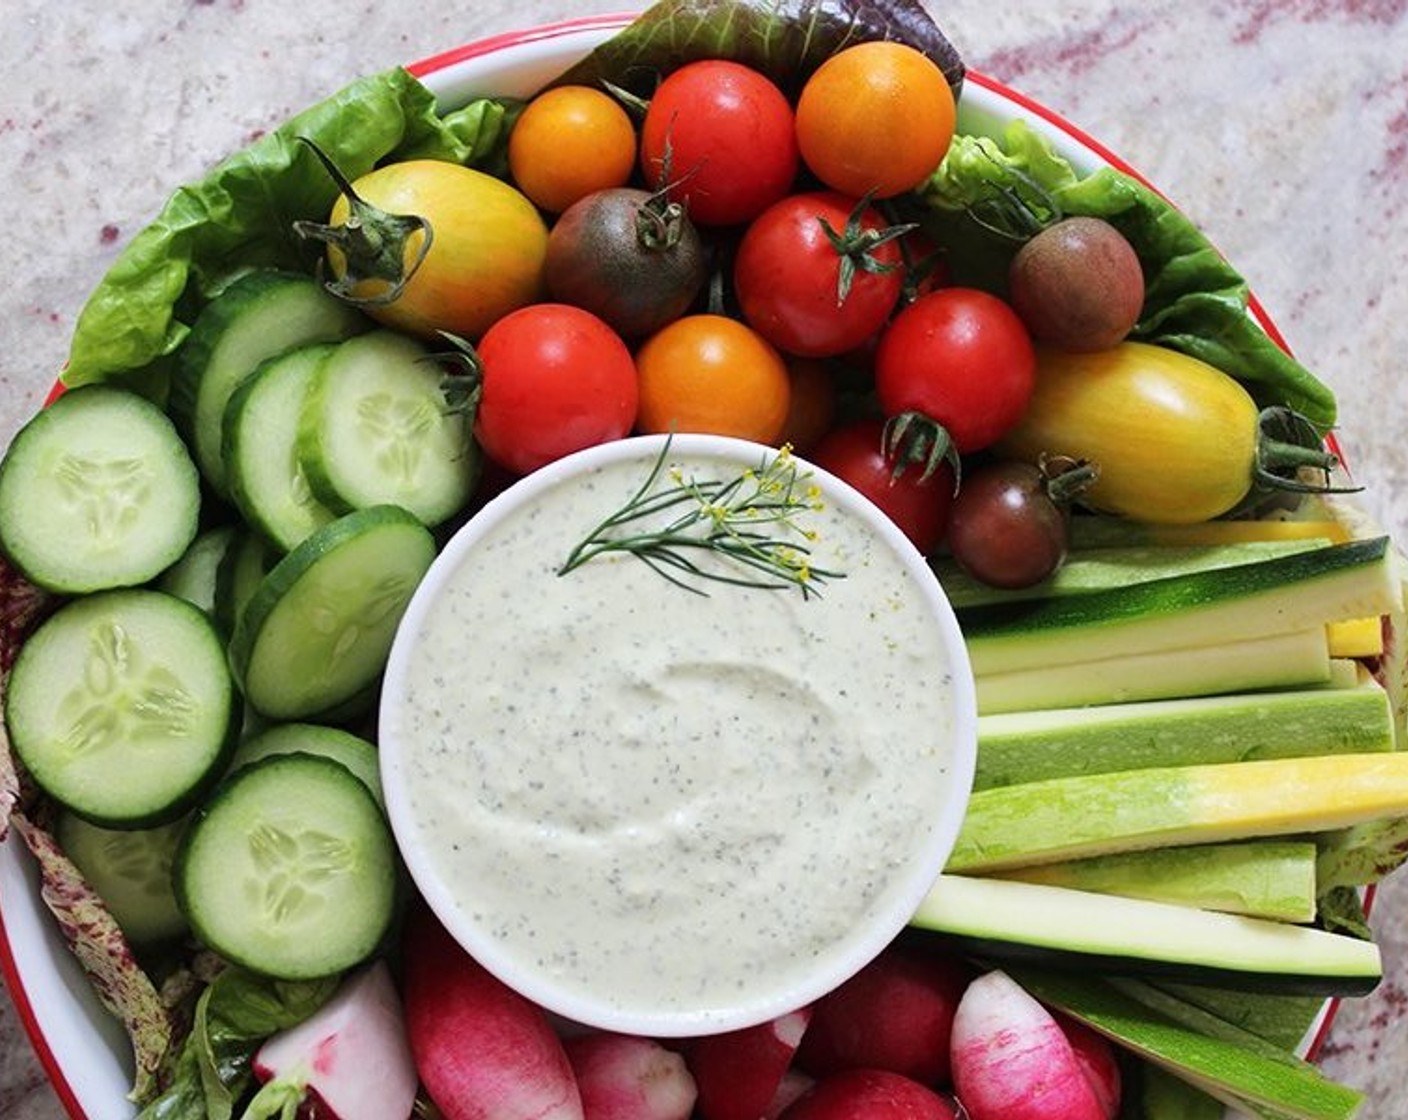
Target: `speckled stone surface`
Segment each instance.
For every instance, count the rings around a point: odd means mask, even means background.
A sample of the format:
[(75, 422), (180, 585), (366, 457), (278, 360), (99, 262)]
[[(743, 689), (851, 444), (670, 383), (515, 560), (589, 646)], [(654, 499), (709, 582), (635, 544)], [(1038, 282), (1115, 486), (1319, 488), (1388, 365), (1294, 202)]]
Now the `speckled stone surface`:
[[(1125, 158), (1199, 222), (1246, 276), (1294, 351), (1334, 387), (1342, 400), (1342, 446), (1366, 490), (1362, 502), (1401, 541), (1408, 532), (1408, 424), (1408, 97), (1408, 0), (1231, 0), (1227, 2), (1058, 0), (1037, 4), (950, 0), (931, 7), (971, 65), (1047, 104)], [(0, 443), (39, 405), (61, 362), (80, 302), (128, 238), (154, 214), (171, 188), (348, 79), (494, 33), (562, 17), (621, 10), (629, 4), (554, 0), (482, 0), (429, 6), (338, 0), (144, 0), (138, 2), (10, 0), (0, 18), (0, 191), (7, 220), (0, 256)], [(1408, 883), (1395, 877), (1380, 894), (1375, 914), (1389, 973), (1376, 995), (1343, 1007), (1323, 1053), (1326, 1070), (1369, 1094), (1363, 1120), (1399, 1120), (1408, 1115), (1408, 1015), (1403, 1014), (1408, 973)], [(0, 1115), (10, 1120), (51, 1120), (63, 1116), (7, 999), (0, 995)]]

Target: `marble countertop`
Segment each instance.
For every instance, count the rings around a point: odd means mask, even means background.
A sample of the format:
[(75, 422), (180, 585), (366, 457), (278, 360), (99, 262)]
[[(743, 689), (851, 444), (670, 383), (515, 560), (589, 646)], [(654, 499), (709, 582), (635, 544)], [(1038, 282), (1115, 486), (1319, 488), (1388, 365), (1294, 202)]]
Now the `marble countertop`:
[[(1361, 501), (1400, 541), (1408, 539), (1408, 504), (1397, 500), (1408, 485), (1408, 389), (1408, 180), (1408, 3), (1403, 0), (1232, 0), (1217, 4), (1167, 0), (1054, 0), (1040, 5), (948, 0), (932, 7), (969, 64), (1056, 109), (1129, 161), (1193, 217), (1241, 270), (1297, 355), (1334, 387), (1341, 400), (1342, 447), (1366, 490)], [(80, 303), (128, 238), (155, 213), (171, 188), (348, 79), (501, 31), (563, 17), (622, 10), (621, 0), (486, 0), (417, 8), (358, 0), (153, 0), (127, 5), (95, 0), (9, 0), (0, 44), (0, 184), (9, 217), (0, 266), (0, 446), (40, 403), (61, 362)], [(1342, 1008), (1323, 1052), (1324, 1068), (1370, 1095), (1362, 1120), (1397, 1120), (1407, 1114), (1408, 1017), (1403, 1014), (1408, 981), (1408, 882), (1395, 876), (1380, 893), (1375, 914), (1389, 973), (1375, 995)], [(5, 995), (0, 995), (0, 1114), (12, 1120), (51, 1120), (63, 1116)]]

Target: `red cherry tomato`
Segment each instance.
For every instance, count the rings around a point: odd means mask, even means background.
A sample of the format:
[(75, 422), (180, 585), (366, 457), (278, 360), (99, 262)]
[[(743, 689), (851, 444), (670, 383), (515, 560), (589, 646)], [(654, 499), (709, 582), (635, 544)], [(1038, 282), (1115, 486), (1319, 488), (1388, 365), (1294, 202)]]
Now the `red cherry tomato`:
[(840, 478), (868, 498), (883, 511), (922, 553), (931, 553), (944, 535), (953, 501), (954, 476), (948, 463), (942, 463), (925, 479), (922, 464), (909, 464), (896, 474), (897, 462), (884, 451), (884, 423), (878, 420), (863, 419), (832, 430), (815, 447), (809, 457), (812, 462)]
[(704, 225), (731, 225), (748, 221), (788, 192), (799, 167), (792, 107), (778, 88), (760, 72), (727, 60), (704, 60), (685, 65), (667, 76), (652, 96), (641, 128), (640, 157), (642, 172), (653, 190), (668, 185), (670, 198), (685, 204), (691, 220)]
[(830, 191), (793, 194), (771, 205), (749, 224), (739, 245), (733, 271), (735, 291), (744, 319), (779, 349), (804, 357), (831, 357), (860, 345), (883, 325), (898, 302), (905, 277), (899, 246), (893, 237), (886, 238), (887, 223), (874, 207), (859, 205), (855, 199)]
[(897, 314), (880, 339), (875, 358), (875, 384), (880, 405), (889, 418), (914, 412), (943, 428), (957, 453), (969, 453), (989, 446), (1013, 427), (1025, 412), (1035, 385), (1036, 357), (1029, 333), (1013, 309), (1000, 298), (974, 288), (942, 288), (920, 297)]
[(488, 457), (515, 473), (524, 474), (571, 452), (625, 436), (633, 426), (637, 412), (638, 390), (634, 361), (625, 343), (603, 320), (581, 309), (562, 304), (544, 303), (527, 306), (497, 321), (481, 338), (477, 350), (483, 382), (473, 430)]

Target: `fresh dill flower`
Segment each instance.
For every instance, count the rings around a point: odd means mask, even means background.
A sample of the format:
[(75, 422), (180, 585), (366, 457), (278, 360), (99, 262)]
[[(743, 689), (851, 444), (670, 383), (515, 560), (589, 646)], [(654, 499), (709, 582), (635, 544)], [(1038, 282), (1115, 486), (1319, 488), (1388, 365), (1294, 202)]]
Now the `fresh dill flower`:
[(620, 509), (606, 518), (569, 554), (557, 573), (563, 576), (595, 557), (607, 553), (629, 553), (672, 582), (695, 593), (706, 594), (702, 580), (769, 589), (798, 589), (804, 597), (819, 595), (818, 585), (844, 574), (813, 565), (809, 545), (817, 540), (816, 530), (797, 523), (798, 515), (822, 511), (821, 491), (799, 467), (788, 445), (770, 458), (727, 479), (701, 479), (666, 464), (671, 442), (668, 437), (642, 485)]

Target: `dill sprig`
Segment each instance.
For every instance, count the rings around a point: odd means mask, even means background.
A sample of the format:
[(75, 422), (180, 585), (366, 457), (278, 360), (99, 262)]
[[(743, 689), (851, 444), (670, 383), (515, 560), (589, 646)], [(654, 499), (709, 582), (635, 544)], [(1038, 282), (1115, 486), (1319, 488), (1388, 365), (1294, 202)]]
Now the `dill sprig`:
[(798, 524), (797, 515), (821, 510), (820, 492), (808, 472), (803, 473), (786, 445), (774, 456), (723, 481), (686, 476), (678, 467), (667, 468), (670, 441), (668, 437), (643, 483), (620, 509), (603, 520), (569, 555), (557, 574), (565, 575), (595, 557), (607, 553), (630, 553), (674, 584), (697, 594), (708, 595), (701, 580), (766, 589), (798, 589), (805, 598), (819, 594), (818, 585), (844, 574), (812, 565), (810, 545), (817, 533)]

